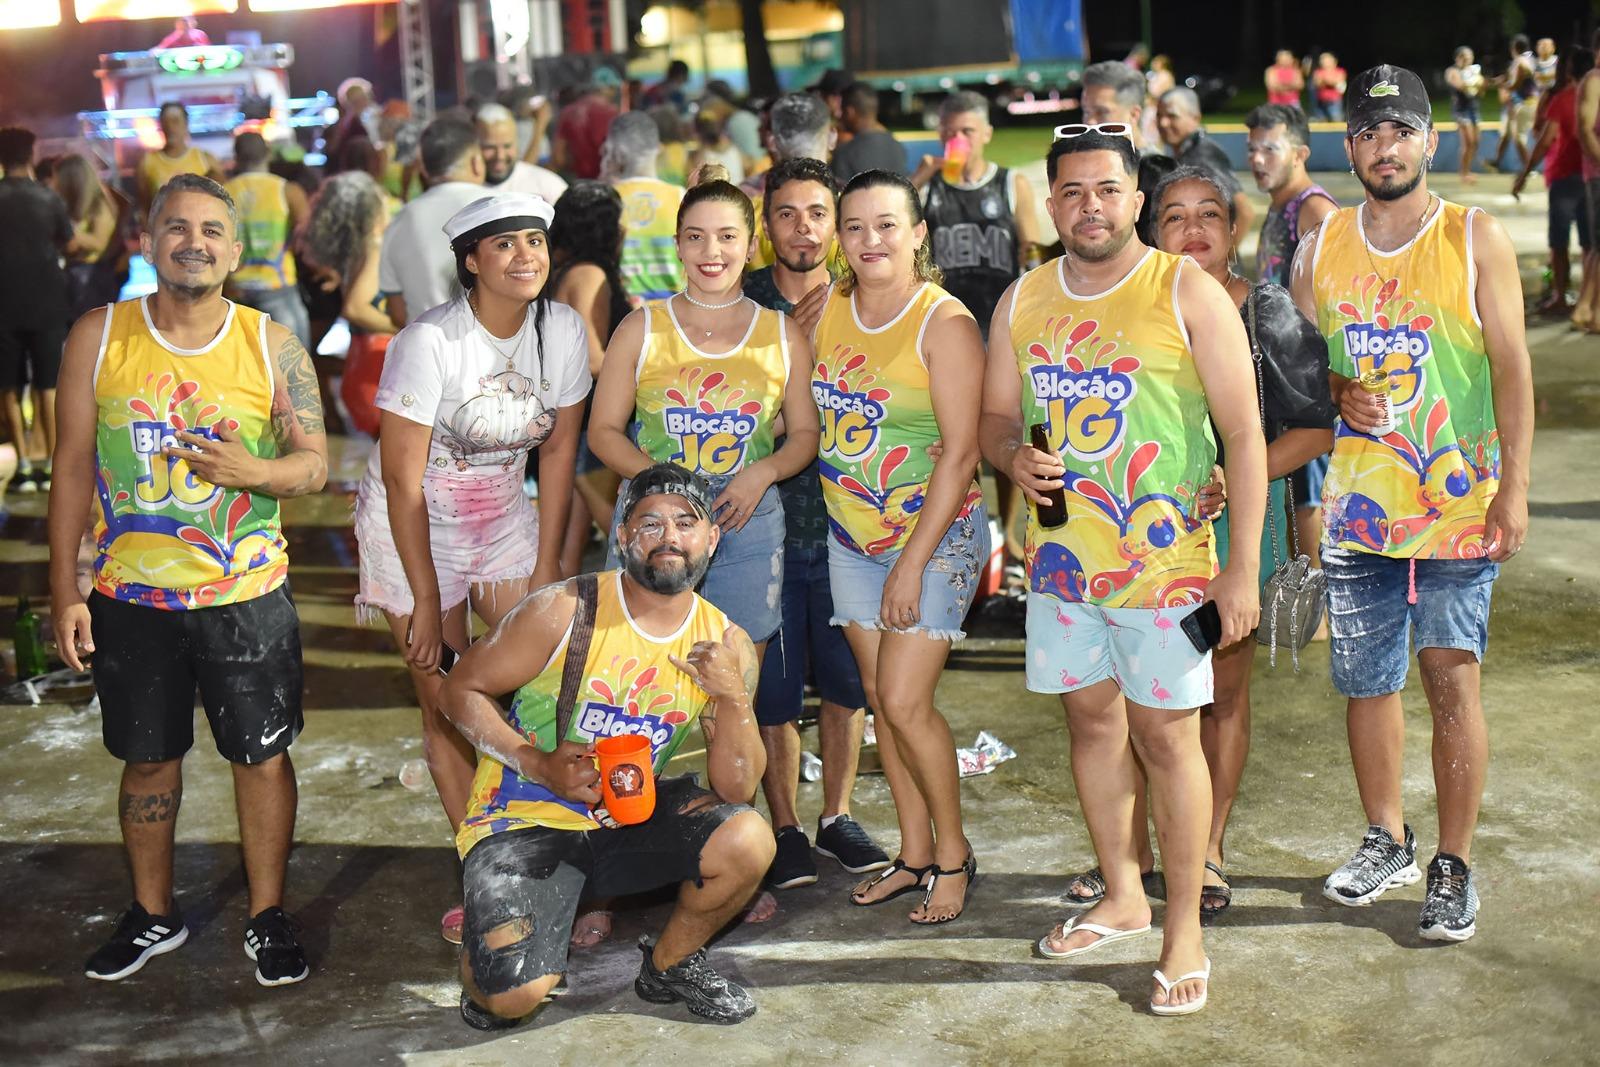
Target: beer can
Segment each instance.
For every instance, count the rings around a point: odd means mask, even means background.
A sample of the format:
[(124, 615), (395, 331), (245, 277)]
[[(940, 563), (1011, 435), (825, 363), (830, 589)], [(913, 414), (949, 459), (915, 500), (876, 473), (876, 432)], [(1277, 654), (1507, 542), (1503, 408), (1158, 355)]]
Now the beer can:
[(1358, 384), (1363, 391), (1376, 398), (1381, 409), (1381, 415), (1378, 423), (1370, 432), (1370, 436), (1381, 437), (1393, 432), (1396, 428), (1390, 394), (1391, 386), (1388, 374), (1381, 370), (1374, 369), (1361, 374), (1358, 379)]

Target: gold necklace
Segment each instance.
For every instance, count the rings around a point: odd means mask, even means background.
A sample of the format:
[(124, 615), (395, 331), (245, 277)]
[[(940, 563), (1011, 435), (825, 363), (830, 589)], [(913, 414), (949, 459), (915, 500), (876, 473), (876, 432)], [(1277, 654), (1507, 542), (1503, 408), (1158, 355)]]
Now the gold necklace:
[[(1393, 274), (1393, 279), (1397, 281), (1403, 277), (1403, 267), (1409, 263), (1409, 259), (1414, 249), (1414, 245), (1432, 208), (1436, 195), (1430, 192), (1410, 238), (1400, 246), (1406, 249), (1404, 258)], [(1371, 242), (1367, 237), (1365, 224), (1363, 225), (1361, 235), (1364, 250), (1375, 275), (1384, 281), (1384, 272), (1380, 270), (1373, 256)], [(1366, 209), (1367, 203), (1361, 206)]]
[[(492, 347), (506, 362), (506, 372), (516, 371), (515, 356), (520, 347), (528, 325), (528, 314), (525, 308), (522, 322), (516, 334), (510, 339), (511, 349), (509, 353), (502, 347), (502, 340), (491, 332), (482, 319), (476, 300), (476, 291), (467, 294), (467, 302), (477, 325), (488, 339)], [(544, 374), (542, 348), (537, 354), (540, 376), (539, 383), (541, 391), (549, 392), (552, 386)]]

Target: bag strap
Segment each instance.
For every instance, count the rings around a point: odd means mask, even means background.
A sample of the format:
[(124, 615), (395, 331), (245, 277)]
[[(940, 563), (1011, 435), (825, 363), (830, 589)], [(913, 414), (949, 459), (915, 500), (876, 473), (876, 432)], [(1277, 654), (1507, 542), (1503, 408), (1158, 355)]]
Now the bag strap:
[(588, 655), (592, 642), (597, 611), (598, 591), (598, 575), (586, 572), (576, 578), (577, 601), (568, 642), (560, 690), (556, 705), (557, 730), (556, 741), (558, 745), (567, 738), (577, 699), (583, 683)]
[[(1258, 289), (1252, 288), (1247, 297), (1245, 306), (1247, 332), (1256, 379), (1260, 422), (1264, 435), (1267, 428), (1264, 394), (1264, 377), (1262, 367), (1264, 356), (1258, 339), (1257, 317)], [(1269, 479), (1266, 508), (1271, 540), (1273, 569), (1278, 566), (1277, 549), (1277, 519), (1271, 496), (1271, 482)], [(1298, 556), (1298, 543), (1293, 546), (1292, 559)], [(1291, 523), (1290, 534), (1292, 540), (1297, 540)]]

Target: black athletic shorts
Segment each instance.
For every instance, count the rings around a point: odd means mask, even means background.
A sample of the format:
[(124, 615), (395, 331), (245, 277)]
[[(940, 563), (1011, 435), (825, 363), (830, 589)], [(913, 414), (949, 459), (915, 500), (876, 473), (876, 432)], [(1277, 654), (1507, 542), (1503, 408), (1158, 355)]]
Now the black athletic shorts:
[[(565, 973), (572, 926), (580, 899), (618, 897), (699, 879), (701, 852), (713, 833), (727, 820), (753, 808), (726, 802), (700, 787), (694, 774), (658, 780), (656, 810), (648, 822), (619, 828), (582, 831), (538, 827), (503, 831), (476, 843), (466, 855), (463, 874), (465, 915), (463, 944), (476, 986), (487, 996), (505, 993), (550, 974)], [(486, 935), (509, 924), (517, 937), (503, 947), (489, 948)]]
[(198, 687), (218, 752), (232, 763), (257, 764), (285, 751), (302, 730), (302, 664), (299, 619), (286, 584), (268, 594), (240, 603), (182, 611), (166, 610), (120, 601), (95, 592), (88, 598), (94, 650), (91, 666), (101, 709), (104, 746), (123, 762), (160, 762), (180, 758), (193, 746), (194, 699)]
[(29, 383), (37, 390), (52, 390), (56, 388), (64, 344), (69, 328), (63, 325), (38, 328), (0, 327), (0, 388), (18, 388)]

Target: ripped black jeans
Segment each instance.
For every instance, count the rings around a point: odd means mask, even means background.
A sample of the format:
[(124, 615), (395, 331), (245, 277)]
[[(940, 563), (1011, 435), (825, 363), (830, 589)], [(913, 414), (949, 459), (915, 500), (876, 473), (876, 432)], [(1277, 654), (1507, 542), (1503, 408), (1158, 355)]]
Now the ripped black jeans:
[(581, 897), (604, 898), (628, 895), (700, 878), (700, 856), (713, 833), (727, 820), (751, 808), (726, 802), (700, 786), (693, 774), (658, 780), (656, 810), (648, 822), (619, 828), (582, 831), (537, 827), (500, 832), (475, 844), (464, 861), (464, 949), (475, 984), (485, 996), (503, 994), (547, 975), (565, 973), (571, 928)]

